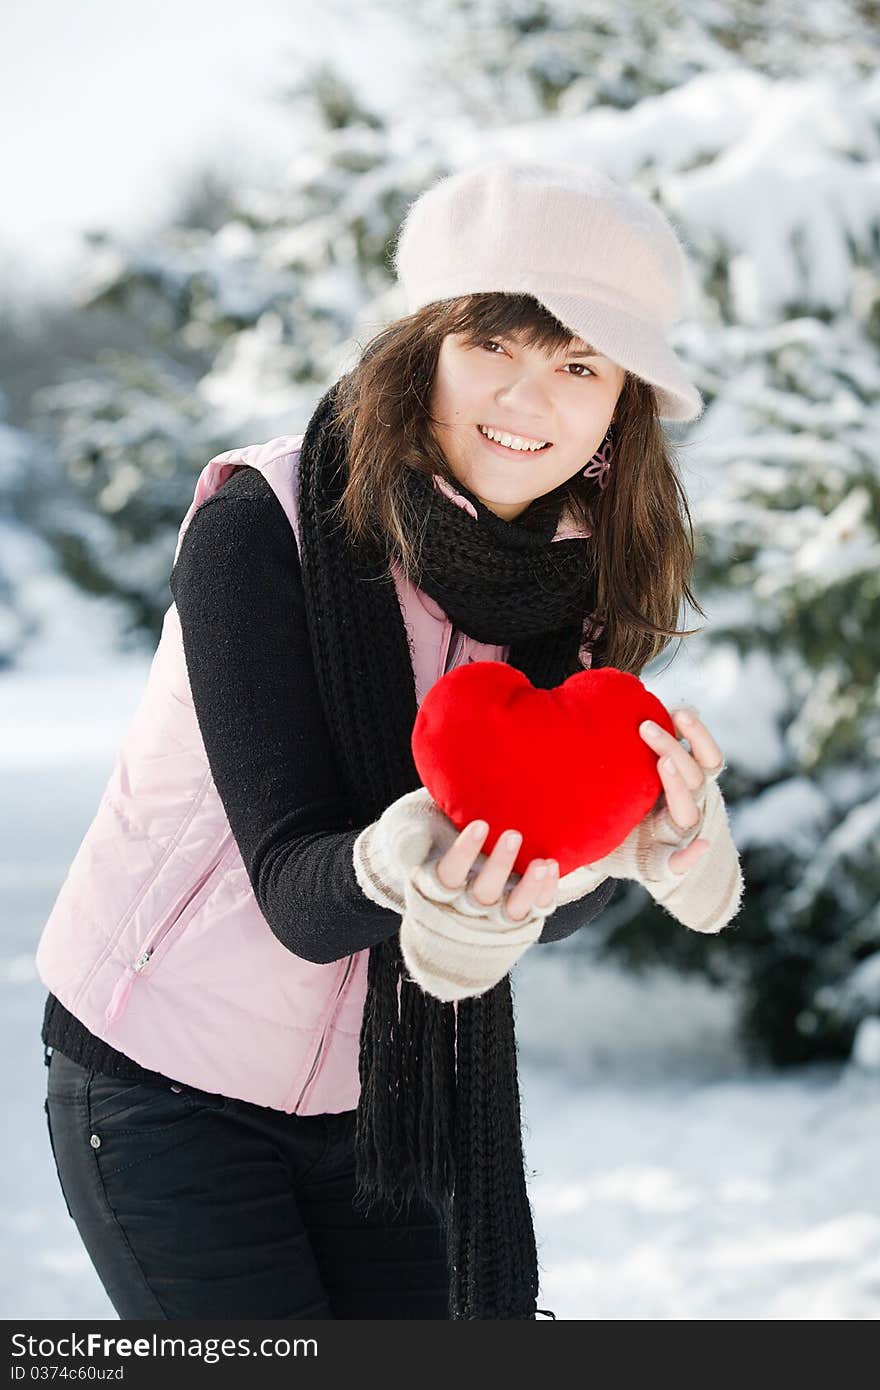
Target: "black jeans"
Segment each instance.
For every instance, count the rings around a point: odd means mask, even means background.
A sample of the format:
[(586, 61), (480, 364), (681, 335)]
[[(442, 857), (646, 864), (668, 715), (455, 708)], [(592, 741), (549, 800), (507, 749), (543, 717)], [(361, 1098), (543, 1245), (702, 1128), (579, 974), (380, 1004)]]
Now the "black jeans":
[(45, 1109), (54, 1158), (66, 1206), (113, 1306), (121, 1319), (246, 1318), (311, 1319), (447, 1319), (449, 1291), (445, 1228), (435, 1207), (414, 1202), (401, 1215), (376, 1203), (367, 1213), (353, 1208), (355, 1111), (300, 1117), (192, 1088), (117, 1079), (84, 1067), (55, 1051), (49, 1054)]

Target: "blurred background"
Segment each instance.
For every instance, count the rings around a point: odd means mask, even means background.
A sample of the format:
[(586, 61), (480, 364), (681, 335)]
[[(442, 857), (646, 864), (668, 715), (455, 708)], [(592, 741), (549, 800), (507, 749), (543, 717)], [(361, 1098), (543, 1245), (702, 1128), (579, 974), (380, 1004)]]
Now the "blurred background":
[(672, 339), (708, 404), (699, 422), (666, 426), (679, 452), (699, 544), (695, 591), (708, 616), (703, 634), (671, 646), (642, 677), (661, 699), (694, 703), (728, 759), (723, 785), (748, 887), (739, 918), (717, 938), (688, 932), (631, 884), (587, 931), (526, 956), (515, 974), (526, 1146), (545, 1306), (570, 1319), (875, 1319), (880, 1313), (880, 366), (880, 12), (874, 0), (773, 0), (401, 0), (115, 4), (111, 2), (5, 6), (0, 248), (0, 672), (5, 1121), (7, 1134), (0, 1212), (0, 1314), (8, 1319), (114, 1317), (65, 1209), (46, 1136), (41, 1018), (45, 992), (32, 963), (39, 933), (100, 797), (142, 690), (167, 606), (175, 540), (203, 463), (228, 447), (303, 430), (318, 398), (374, 332), (402, 312), (388, 264), (389, 245), (408, 204), (433, 179), (485, 154), (593, 162), (654, 197), (675, 223), (696, 267), (697, 303)]

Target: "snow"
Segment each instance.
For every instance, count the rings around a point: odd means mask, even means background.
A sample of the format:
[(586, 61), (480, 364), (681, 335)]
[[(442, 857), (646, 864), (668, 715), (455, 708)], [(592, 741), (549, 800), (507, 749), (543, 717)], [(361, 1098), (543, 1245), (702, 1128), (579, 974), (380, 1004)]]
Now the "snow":
[(185, 7), (168, 0), (154, 0), (147, 12), (141, 7), (121, 10), (114, 0), (84, 0), (73, 9), (54, 0), (50, 13), (26, 6), (9, 6), (4, 23), (5, 80), (0, 91), (0, 107), (7, 130), (14, 126), (21, 109), (33, 110), (26, 139), (4, 142), (0, 155), (0, 185), (17, 190), (15, 216), (5, 218), (0, 238), (0, 257), (18, 280), (23, 276), (34, 289), (62, 286), (82, 258), (81, 236), (85, 230), (106, 224), (133, 230), (163, 223), (194, 162), (210, 161), (249, 177), (259, 168), (269, 179), (278, 170), (291, 129), (277, 102), (278, 87), (290, 74), (292, 54), (298, 65), (318, 58), (326, 41), (324, 5), (311, 0), (255, 0), (245, 8), (228, 0), (189, 0)]
[[(540, 1306), (564, 1319), (875, 1319), (880, 1313), (880, 1094), (880, 1026), (862, 1027), (851, 1064), (810, 1066), (779, 1075), (747, 1067), (736, 1042), (734, 997), (705, 983), (658, 969), (636, 977), (575, 953), (571, 940), (528, 953), (514, 976), (526, 1155), (541, 1270)], [(6, 1319), (110, 1319), (116, 1317), (65, 1208), (53, 1166), (42, 1106), (46, 1076), (39, 1033), (44, 995), (32, 958), (44, 920), (95, 807), (147, 677), (149, 662), (109, 657), (78, 627), (64, 648), (64, 672), (53, 672), (50, 651), (35, 654), (29, 671), (0, 676), (0, 726), (16, 734), (0, 741), (0, 776), (15, 815), (6, 821), (0, 876), (8, 924), (0, 966), (3, 1043), (16, 1064), (4, 1073), (7, 1144), (0, 1222), (0, 1298)], [(80, 668), (71, 657), (79, 636)]]
[[(776, 82), (739, 72), (714, 79), (694, 79), (705, 86), (746, 84), (743, 128), (738, 139), (724, 139), (725, 151), (710, 164), (669, 180), (667, 187), (672, 207), (687, 224), (700, 226), (727, 253), (736, 319), (744, 323), (772, 320), (786, 305), (807, 300), (817, 308), (835, 309), (846, 302), (850, 286), (851, 243), (867, 258), (871, 253), (871, 234), (880, 197), (880, 139), (864, 108), (860, 88), (848, 89), (821, 78), (804, 82)], [(693, 141), (705, 150), (702, 125), (694, 124)], [(688, 87), (674, 94), (687, 107)], [(799, 232), (801, 255), (792, 255), (792, 246)], [(823, 198), (817, 198), (816, 181), (823, 185)], [(872, 163), (866, 178), (863, 161)]]
[(796, 848), (800, 847), (805, 857), (815, 844), (819, 833), (825, 829), (832, 810), (829, 800), (812, 781), (803, 776), (796, 776), (777, 783), (731, 813), (731, 826), (736, 845), (741, 855), (749, 846), (768, 846), (778, 842), (780, 825), (785, 825), (788, 843)]
[(524, 1114), (533, 1136), (526, 1148), (530, 1165), (538, 1171), (531, 1187), (542, 1275), (540, 1306), (552, 1309), (562, 1319), (797, 1319), (876, 1319), (880, 1262), (880, 1212), (876, 1166), (878, 1138), (876, 1081), (850, 1070), (810, 1068), (788, 1078), (755, 1076), (741, 1080), (632, 1082), (576, 1088), (549, 1072), (530, 1074), (525, 1087)]
[[(763, 649), (742, 654), (732, 642), (716, 641), (711, 645), (697, 635), (678, 648), (676, 643), (641, 674), (644, 685), (668, 707), (691, 704), (721, 749), (727, 762), (762, 780), (785, 768), (788, 758), (780, 721), (790, 699), (781, 671)], [(744, 691), (748, 691), (748, 704), (741, 698)], [(714, 617), (709, 606), (709, 625)]]
[(863, 1019), (859, 1025), (853, 1045), (853, 1060), (867, 1072), (872, 1070), (876, 1073), (880, 1068), (880, 1018), (870, 1016)]

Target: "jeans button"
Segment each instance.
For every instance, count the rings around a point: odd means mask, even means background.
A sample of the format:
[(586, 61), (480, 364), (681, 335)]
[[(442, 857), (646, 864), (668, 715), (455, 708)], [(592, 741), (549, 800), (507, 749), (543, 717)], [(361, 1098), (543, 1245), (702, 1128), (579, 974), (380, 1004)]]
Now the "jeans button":
[(102, 1142), (100, 1138), (97, 1134), (93, 1133), (90, 1137), (90, 1143), (93, 1148), (96, 1149), (100, 1147)]

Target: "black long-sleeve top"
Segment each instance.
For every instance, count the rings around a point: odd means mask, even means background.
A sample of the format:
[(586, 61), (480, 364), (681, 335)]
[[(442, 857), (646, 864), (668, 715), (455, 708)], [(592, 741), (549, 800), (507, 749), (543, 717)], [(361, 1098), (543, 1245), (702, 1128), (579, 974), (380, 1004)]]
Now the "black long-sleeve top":
[[(355, 878), (352, 849), (361, 827), (350, 827), (350, 814), (319, 696), (307, 626), (302, 578), (295, 538), (280, 502), (259, 471), (246, 467), (235, 474), (191, 517), (169, 582), (179, 617), (194, 707), (212, 775), (260, 908), (271, 930), (287, 949), (312, 962), (329, 962), (379, 943), (399, 930), (400, 915), (366, 898)], [(44, 1018), (42, 1040), (83, 1064), (111, 1074), (144, 1078), (156, 1076), (92, 1035), (50, 993)], [(556, 909), (547, 920), (539, 942), (559, 941), (593, 919), (611, 897), (616, 881), (609, 879), (590, 895)]]

